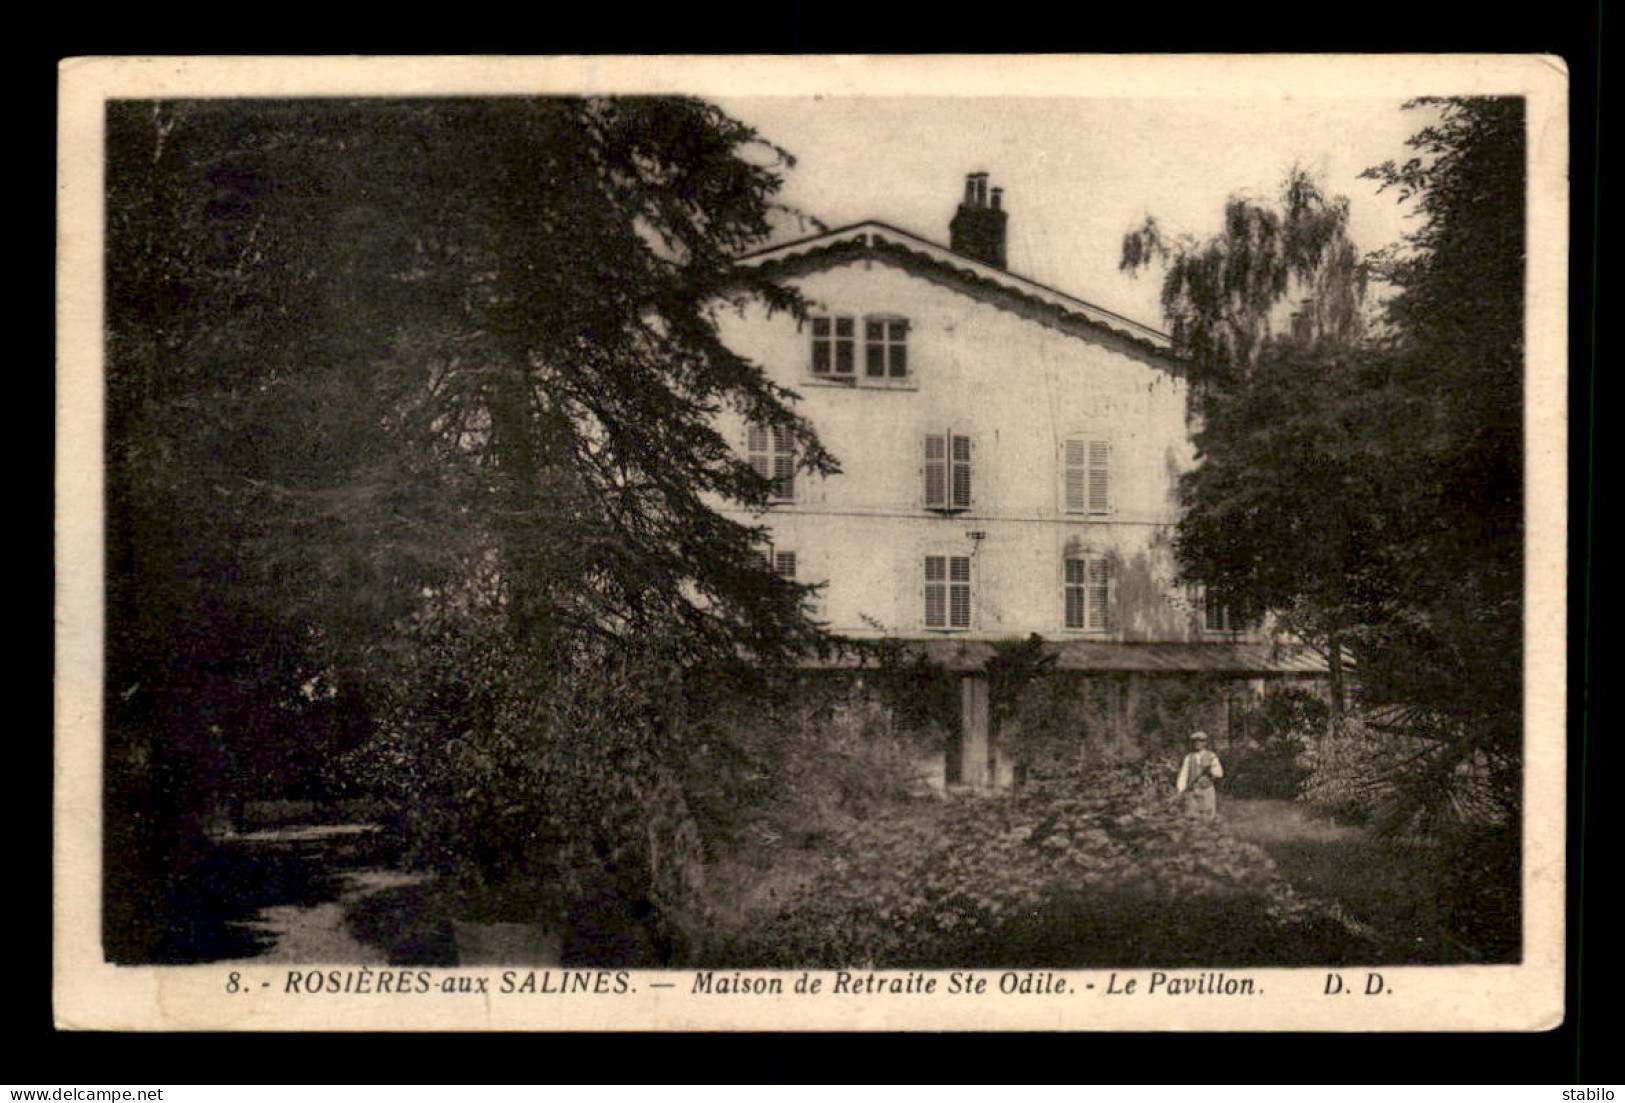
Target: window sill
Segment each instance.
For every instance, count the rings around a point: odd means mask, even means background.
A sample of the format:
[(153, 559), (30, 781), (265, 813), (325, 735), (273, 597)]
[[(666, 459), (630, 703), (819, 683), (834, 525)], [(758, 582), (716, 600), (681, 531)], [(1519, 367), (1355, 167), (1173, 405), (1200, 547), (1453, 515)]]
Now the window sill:
[(807, 385), (845, 389), (885, 391), (919, 391), (918, 381), (912, 377), (905, 379), (876, 379), (864, 377), (845, 378), (822, 375), (805, 375), (802, 382)]

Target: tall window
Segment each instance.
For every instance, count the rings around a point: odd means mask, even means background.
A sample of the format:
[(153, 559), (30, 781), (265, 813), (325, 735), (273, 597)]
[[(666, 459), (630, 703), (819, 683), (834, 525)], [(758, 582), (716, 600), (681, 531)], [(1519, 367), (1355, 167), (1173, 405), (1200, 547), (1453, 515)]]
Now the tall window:
[(775, 573), (780, 577), (789, 581), (795, 581), (797, 570), (797, 557), (794, 551), (773, 551), (772, 556), (772, 566)]
[(747, 460), (760, 476), (772, 480), (771, 498), (778, 501), (789, 501), (795, 498), (795, 452), (793, 439), (787, 431), (776, 427), (753, 425), (747, 429)]
[(812, 318), (812, 371), (815, 376), (849, 379), (853, 379), (855, 374), (855, 320), (851, 315)]
[(908, 322), (902, 319), (876, 317), (865, 320), (865, 376), (870, 379), (905, 379), (908, 375), (907, 342)]
[(953, 511), (969, 509), (972, 499), (972, 442), (968, 436), (947, 432), (938, 434), (927, 434), (924, 440), (924, 504), (927, 509)]
[(1091, 631), (1105, 631), (1111, 629), (1112, 585), (1112, 569), (1110, 560), (1103, 555), (1067, 556), (1064, 562), (1064, 624), (1067, 629)]
[(1065, 508), (1068, 513), (1103, 514), (1111, 511), (1111, 441), (1083, 436), (1073, 436), (1066, 439), (1064, 459)]
[(924, 561), (924, 626), (930, 628), (963, 629), (971, 627), (971, 580), (970, 557), (964, 556), (927, 555)]

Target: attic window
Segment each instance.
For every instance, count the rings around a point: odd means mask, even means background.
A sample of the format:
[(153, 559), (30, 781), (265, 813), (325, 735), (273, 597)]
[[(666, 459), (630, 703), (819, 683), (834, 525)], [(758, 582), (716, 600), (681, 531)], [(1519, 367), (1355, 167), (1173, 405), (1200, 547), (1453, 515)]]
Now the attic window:
[(871, 316), (865, 319), (865, 377), (871, 379), (906, 379), (908, 374), (907, 344), (908, 322), (904, 318)]
[[(908, 344), (910, 324), (907, 318), (889, 314), (853, 315), (834, 314), (811, 318), (811, 373), (813, 378), (869, 386), (912, 387)], [(859, 367), (859, 344), (861, 340), (861, 363)]]

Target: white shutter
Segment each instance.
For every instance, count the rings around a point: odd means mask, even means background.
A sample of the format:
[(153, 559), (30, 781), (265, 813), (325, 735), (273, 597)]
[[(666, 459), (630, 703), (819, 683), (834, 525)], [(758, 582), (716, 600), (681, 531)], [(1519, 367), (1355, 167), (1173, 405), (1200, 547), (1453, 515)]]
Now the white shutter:
[(772, 477), (774, 481), (774, 497), (784, 500), (792, 500), (795, 495), (795, 450), (793, 436), (786, 430), (775, 428), (772, 433), (774, 448), (772, 459)]
[(926, 627), (947, 627), (947, 573), (946, 556), (926, 556), (924, 562), (924, 623)]
[(972, 499), (972, 447), (970, 438), (966, 436), (951, 436), (952, 486), (952, 506), (957, 509), (969, 509)]
[(1064, 443), (1063, 471), (1065, 511), (1072, 513), (1082, 513), (1088, 510), (1087, 480), (1088, 476), (1088, 443), (1080, 438), (1068, 438)]
[(971, 624), (971, 581), (970, 558), (956, 556), (949, 558), (949, 626), (955, 628), (969, 628)]
[(1104, 557), (1091, 557), (1088, 561), (1088, 625), (1092, 630), (1111, 630), (1111, 563)]
[(1088, 513), (1106, 513), (1110, 511), (1110, 471), (1111, 443), (1104, 440), (1089, 440), (1088, 445)]
[(946, 437), (941, 434), (927, 434), (924, 439), (924, 508), (933, 509), (947, 508), (948, 500), (948, 447)]
[(765, 426), (751, 425), (747, 429), (746, 442), (747, 461), (754, 470), (764, 478), (773, 478), (772, 460), (769, 449), (769, 433)]
[(1088, 627), (1087, 612), (1087, 564), (1085, 560), (1067, 557), (1064, 562), (1064, 627), (1071, 629), (1083, 629)]

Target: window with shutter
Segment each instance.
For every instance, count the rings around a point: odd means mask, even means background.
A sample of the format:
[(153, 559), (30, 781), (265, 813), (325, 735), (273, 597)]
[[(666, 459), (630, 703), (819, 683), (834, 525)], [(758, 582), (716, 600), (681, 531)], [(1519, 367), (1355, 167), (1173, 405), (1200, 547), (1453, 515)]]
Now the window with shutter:
[(794, 551), (775, 551), (773, 555), (773, 570), (780, 577), (791, 581), (795, 581), (797, 570), (797, 557)]
[(1248, 630), (1256, 625), (1261, 618), (1246, 615), (1211, 597), (1204, 590), (1201, 595), (1204, 619), (1204, 631), (1216, 633), (1235, 633)]
[(950, 431), (942, 434), (927, 434), (924, 443), (924, 504), (927, 509), (952, 511), (967, 510), (972, 505), (972, 442), (968, 436), (954, 434)]
[(928, 628), (951, 629), (968, 629), (971, 625), (972, 605), (970, 557), (931, 555), (924, 559), (924, 625)]
[(796, 468), (794, 439), (788, 431), (774, 427), (752, 425), (747, 428), (746, 441), (747, 460), (752, 468), (764, 478), (772, 480), (771, 498), (780, 501), (792, 501), (795, 495), (795, 474)]
[(774, 446), (772, 476), (774, 483), (774, 498), (785, 501), (793, 500), (795, 496), (795, 447), (793, 438), (789, 432), (775, 427), (772, 432)]
[(1090, 631), (1108, 631), (1111, 627), (1111, 592), (1112, 572), (1110, 560), (1103, 556), (1080, 556), (1065, 558), (1063, 583), (1064, 625), (1067, 629)]
[(1064, 442), (1063, 476), (1064, 484), (1065, 510), (1070, 513), (1105, 514), (1111, 511), (1111, 445), (1109, 441), (1074, 435)]

